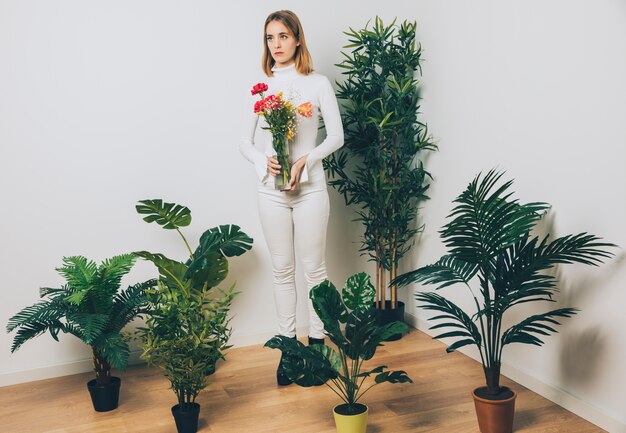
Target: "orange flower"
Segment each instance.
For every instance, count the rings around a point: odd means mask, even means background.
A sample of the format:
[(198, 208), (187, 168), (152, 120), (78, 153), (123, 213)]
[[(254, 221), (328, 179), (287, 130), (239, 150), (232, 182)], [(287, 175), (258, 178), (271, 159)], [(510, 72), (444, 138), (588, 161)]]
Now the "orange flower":
[(302, 104), (297, 107), (298, 113), (302, 116), (307, 118), (312, 117), (313, 112), (313, 108), (311, 102), (307, 102)]

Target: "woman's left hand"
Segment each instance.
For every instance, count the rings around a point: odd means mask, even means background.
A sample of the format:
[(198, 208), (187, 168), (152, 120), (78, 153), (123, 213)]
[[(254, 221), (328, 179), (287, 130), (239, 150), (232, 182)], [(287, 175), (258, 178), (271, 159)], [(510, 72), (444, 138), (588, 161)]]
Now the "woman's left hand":
[(304, 155), (295, 162), (291, 168), (290, 191), (294, 191), (298, 188), (302, 172), (306, 164), (308, 155)]

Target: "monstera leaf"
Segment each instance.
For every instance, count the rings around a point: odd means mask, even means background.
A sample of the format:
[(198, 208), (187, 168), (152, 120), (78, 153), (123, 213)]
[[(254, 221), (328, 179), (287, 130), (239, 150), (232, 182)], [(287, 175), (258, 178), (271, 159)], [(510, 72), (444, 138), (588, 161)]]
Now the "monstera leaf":
[(222, 225), (209, 229), (204, 232), (200, 239), (200, 244), (193, 256), (197, 257), (203, 254), (219, 251), (227, 257), (239, 256), (251, 249), (253, 240), (236, 225)]
[(346, 341), (341, 331), (340, 323), (345, 323), (348, 319), (349, 313), (342, 301), (340, 296), (334, 285), (330, 281), (326, 280), (311, 289), (309, 296), (312, 301), (314, 309), (323, 323), (325, 330), (332, 342), (339, 346), (344, 346)]
[(168, 203), (164, 202), (160, 199), (154, 199), (152, 200), (143, 200), (139, 201), (140, 204), (136, 205), (136, 209), (139, 214), (148, 215), (143, 218), (147, 223), (155, 222), (160, 225), (165, 229), (176, 229), (187, 226), (191, 223), (191, 215), (190, 211), (187, 207), (173, 203)]
[(216, 287), (227, 277), (229, 268), (227, 258), (218, 252), (215, 252), (202, 255), (188, 262), (189, 266), (184, 278), (189, 278), (193, 280), (193, 287), (200, 290), (204, 287), (209, 288)]
[(341, 368), (341, 360), (339, 356), (331, 347), (323, 345), (315, 345), (307, 346), (294, 339), (283, 336), (276, 336), (269, 340), (264, 346), (275, 349), (280, 349), (283, 353), (283, 365), (287, 376), (297, 384), (304, 387), (319, 385), (320, 380), (324, 381), (337, 378)]
[(342, 290), (343, 301), (350, 310), (357, 311), (362, 311), (367, 310), (373, 307), (375, 296), (375, 289), (371, 282), (370, 276), (366, 273), (362, 272), (349, 277)]
[(188, 269), (185, 264), (168, 258), (162, 254), (156, 254), (145, 251), (139, 251), (134, 253), (136, 255), (152, 262), (158, 268), (161, 279), (169, 286), (181, 288), (185, 286), (185, 275)]

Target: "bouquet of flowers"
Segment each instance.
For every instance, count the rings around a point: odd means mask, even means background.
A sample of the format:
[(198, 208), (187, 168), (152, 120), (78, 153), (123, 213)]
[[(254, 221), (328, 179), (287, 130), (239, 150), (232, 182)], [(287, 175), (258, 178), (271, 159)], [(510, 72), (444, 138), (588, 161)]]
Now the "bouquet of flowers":
[(290, 173), (289, 156), (289, 144), (295, 139), (298, 113), (304, 117), (312, 117), (312, 106), (310, 102), (299, 105), (296, 109), (292, 103), (285, 99), (282, 92), (265, 96), (264, 93), (269, 89), (266, 83), (258, 83), (251, 90), (252, 95), (259, 95), (261, 99), (254, 104), (254, 113), (264, 116), (268, 125), (267, 129), (271, 132), (272, 138), (273, 148), (276, 153), (276, 158), (281, 167), (280, 172), (276, 177), (275, 185), (276, 189), (283, 190), (289, 190)]

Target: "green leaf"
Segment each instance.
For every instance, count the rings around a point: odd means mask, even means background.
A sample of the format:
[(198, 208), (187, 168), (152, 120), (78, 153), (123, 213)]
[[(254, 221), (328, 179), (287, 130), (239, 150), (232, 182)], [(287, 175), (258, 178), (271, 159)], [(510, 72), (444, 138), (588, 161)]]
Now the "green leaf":
[(450, 353), (464, 346), (469, 345), (475, 345), (476, 343), (474, 339), (470, 338), (470, 339), (457, 340), (457, 341), (447, 347), (446, 352)]
[(375, 296), (375, 289), (371, 282), (370, 276), (367, 273), (363, 272), (350, 276), (348, 279), (342, 290), (342, 297), (345, 304), (350, 310), (366, 310), (373, 307)]
[(375, 380), (376, 384), (387, 382), (392, 383), (414, 383), (409, 377), (405, 371), (386, 371), (376, 375)]
[(442, 257), (435, 263), (401, 275), (391, 282), (391, 284), (396, 284), (401, 287), (413, 283), (438, 284), (437, 290), (449, 286), (458, 283), (468, 284), (478, 271), (479, 267), (474, 263), (465, 262), (457, 257), (450, 255)]
[(67, 315), (67, 319), (70, 323), (74, 323), (80, 327), (83, 337), (83, 341), (90, 346), (100, 335), (106, 328), (109, 320), (108, 315), (79, 312), (80, 313), (72, 313)]
[(188, 269), (185, 264), (168, 258), (162, 254), (155, 254), (145, 251), (138, 251), (133, 254), (150, 261), (158, 268), (160, 276), (167, 285), (171, 287), (177, 287), (181, 289), (186, 286), (185, 279), (185, 275)]
[(128, 359), (130, 354), (130, 350), (128, 344), (118, 332), (111, 332), (100, 336), (93, 344), (93, 348), (114, 368), (124, 371), (128, 364)]
[(379, 128), (383, 128), (383, 127), (385, 124), (389, 119), (392, 116), (393, 112), (390, 112), (386, 114), (386, 115), (383, 119), (378, 125)]
[(406, 323), (397, 321), (385, 325), (382, 329), (383, 330), (381, 336), (383, 341), (384, 341), (393, 336), (399, 334), (403, 335), (409, 332), (409, 327)]
[(253, 240), (236, 225), (219, 225), (221, 226), (211, 228), (204, 232), (200, 239), (200, 244), (193, 257), (218, 251), (227, 257), (239, 256), (251, 249)]
[(136, 209), (139, 214), (148, 215), (143, 218), (147, 223), (155, 222), (160, 225), (165, 229), (176, 229), (187, 226), (191, 223), (191, 215), (190, 211), (187, 207), (173, 203), (162, 202), (162, 199), (154, 199), (150, 200), (142, 200), (136, 205)]
[(494, 258), (500, 249), (513, 244), (523, 238), (542, 216), (542, 212), (550, 207), (545, 203), (530, 203), (522, 205), (516, 200), (509, 200), (512, 193), (508, 191), (513, 181), (506, 182), (498, 186), (500, 180), (504, 173), (491, 170), (483, 177), (481, 173), (472, 181), (464, 192), (454, 201), (458, 204), (448, 216), (451, 221), (441, 230), (441, 235), (444, 242), (450, 249), (450, 253), (459, 259), (485, 267), (495, 266)]
[(72, 292), (77, 292), (87, 290), (90, 286), (97, 273), (97, 266), (95, 262), (87, 260), (84, 256), (80, 256), (63, 257), (63, 266), (56, 269), (66, 280), (68, 286)]
[(307, 387), (313, 386), (322, 381), (337, 378), (341, 363), (338, 355), (329, 346), (319, 345), (305, 346), (295, 339), (283, 336), (275, 336), (264, 345), (267, 347), (281, 350), (283, 354), (283, 366), (288, 377), (300, 386)]
[(325, 329), (329, 337), (336, 345), (341, 346), (345, 345), (345, 339), (341, 331), (339, 323), (346, 323), (349, 314), (338, 293), (334, 285), (330, 281), (327, 280), (313, 287), (310, 291), (309, 296), (312, 301), (314, 309), (322, 321)]
[(535, 334), (546, 336), (557, 331), (551, 326), (560, 324), (555, 318), (567, 318), (576, 314), (578, 310), (571, 308), (562, 308), (545, 313), (531, 316), (508, 329), (503, 334), (501, 340), (503, 346), (513, 343), (522, 343), (540, 346), (545, 343)]
[(416, 300), (423, 302), (422, 307), (427, 310), (438, 311), (444, 314), (429, 318), (430, 321), (445, 319), (449, 320), (435, 326), (431, 329), (446, 327), (451, 327), (456, 329), (460, 328), (467, 331), (467, 335), (471, 336), (470, 340), (479, 347), (481, 343), (482, 339), (480, 332), (475, 324), (472, 320), (460, 307), (441, 296), (435, 293), (429, 292), (424, 293), (420, 292), (415, 294)]
[(33, 321), (20, 325), (12, 343), (11, 350), (12, 353), (18, 350), (25, 342), (42, 334), (48, 332), (52, 335), (54, 339), (58, 341), (57, 333), (63, 328), (61, 322), (57, 320), (43, 320), (41, 321)]
[(189, 266), (188, 271), (184, 274), (184, 278), (193, 280), (193, 286), (200, 291), (206, 285), (207, 288), (216, 287), (227, 277), (229, 268), (227, 259), (219, 252), (198, 254), (194, 260), (188, 262)]

